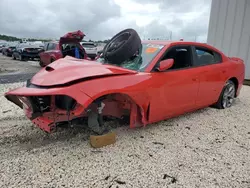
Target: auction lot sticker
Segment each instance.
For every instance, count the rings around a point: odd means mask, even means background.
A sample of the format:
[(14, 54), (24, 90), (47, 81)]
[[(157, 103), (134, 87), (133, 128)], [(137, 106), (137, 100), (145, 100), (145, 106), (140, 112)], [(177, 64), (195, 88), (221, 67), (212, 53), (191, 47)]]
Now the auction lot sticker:
[(146, 49), (146, 53), (153, 53), (157, 51), (159, 49), (157, 48), (150, 47)]

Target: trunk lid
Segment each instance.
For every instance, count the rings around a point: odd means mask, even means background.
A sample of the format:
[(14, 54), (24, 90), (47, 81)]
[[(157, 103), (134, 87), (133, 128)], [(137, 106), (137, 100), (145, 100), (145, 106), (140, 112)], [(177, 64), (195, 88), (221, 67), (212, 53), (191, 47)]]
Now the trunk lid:
[(50, 64), (41, 70), (31, 79), (31, 83), (38, 86), (59, 86), (70, 83), (77, 80), (86, 79), (93, 79), (97, 77), (101, 77), (114, 75), (135, 74), (138, 72), (136, 71), (130, 70), (123, 68), (110, 65), (104, 65), (98, 62), (94, 61), (82, 60), (78, 59), (68, 56), (64, 57), (66, 58), (60, 59)]
[(63, 44), (64, 43), (77, 43), (81, 42), (85, 35), (82, 31), (78, 30), (79, 31), (70, 32), (61, 37), (59, 43)]

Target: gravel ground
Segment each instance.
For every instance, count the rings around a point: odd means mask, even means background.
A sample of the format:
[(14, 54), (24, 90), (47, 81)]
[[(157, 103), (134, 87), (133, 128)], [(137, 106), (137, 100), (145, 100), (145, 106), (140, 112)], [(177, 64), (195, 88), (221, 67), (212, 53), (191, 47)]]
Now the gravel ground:
[(0, 187), (113, 187), (197, 187), (250, 187), (250, 87), (243, 87), (240, 97), (236, 99), (234, 106), (230, 109), (222, 110), (207, 108), (175, 118), (142, 128), (131, 130), (126, 126), (122, 126), (115, 129), (117, 136), (117, 142), (113, 145), (98, 149), (91, 149), (88, 138), (88, 134), (83, 128), (61, 129), (56, 133), (48, 135), (37, 128), (28, 120), (24, 116), (22, 111), (8, 101), (1, 95), (10, 88), (21, 86), (25, 83), (12, 84), (0, 85), (1, 101), (0, 116)]
[(4, 75), (0, 75), (0, 84), (13, 83), (20, 82), (24, 82), (29, 79), (33, 77), (36, 74), (34, 73), (24, 73), (20, 74), (12, 74)]
[(0, 53), (0, 75), (16, 74), (29, 73), (33, 73), (38, 72), (41, 68), (38, 61), (26, 61), (14, 60), (10, 57), (4, 56)]
[(41, 68), (38, 61), (24, 61), (14, 60), (10, 57), (4, 56), (0, 54), (0, 84), (12, 83), (19, 82), (23, 82), (30, 78), (37, 72), (41, 69)]

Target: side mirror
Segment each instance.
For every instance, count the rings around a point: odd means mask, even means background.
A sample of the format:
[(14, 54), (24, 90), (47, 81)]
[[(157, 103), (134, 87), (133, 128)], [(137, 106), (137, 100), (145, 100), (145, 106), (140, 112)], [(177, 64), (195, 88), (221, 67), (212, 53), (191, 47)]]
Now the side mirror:
[(159, 65), (158, 70), (158, 71), (162, 72), (160, 71), (164, 71), (172, 67), (174, 63), (174, 59), (165, 59), (167, 60), (162, 60)]

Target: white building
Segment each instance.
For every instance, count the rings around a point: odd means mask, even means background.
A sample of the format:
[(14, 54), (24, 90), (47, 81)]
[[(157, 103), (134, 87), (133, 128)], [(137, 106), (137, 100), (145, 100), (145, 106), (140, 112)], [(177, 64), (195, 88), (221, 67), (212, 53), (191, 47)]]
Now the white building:
[(246, 72), (245, 79), (250, 79), (250, 0), (212, 0), (210, 19), (207, 43), (212, 45), (223, 51), (227, 56), (234, 56), (242, 58), (244, 60), (246, 67)]

